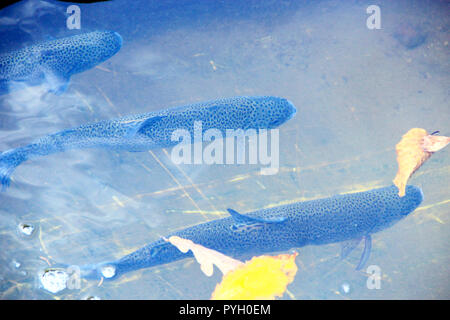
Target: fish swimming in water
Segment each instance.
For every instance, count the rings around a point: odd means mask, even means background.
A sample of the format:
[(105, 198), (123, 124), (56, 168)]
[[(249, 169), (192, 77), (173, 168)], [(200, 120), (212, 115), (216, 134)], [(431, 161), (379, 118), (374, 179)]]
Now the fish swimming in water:
[[(215, 250), (234, 258), (248, 258), (258, 255), (311, 245), (320, 245), (339, 242), (343, 243), (343, 257), (356, 247), (360, 240), (365, 239), (365, 247), (357, 269), (361, 269), (369, 258), (371, 246), (371, 234), (378, 232), (391, 226), (412, 212), (421, 204), (423, 197), (421, 189), (408, 184), (405, 197), (399, 197), (397, 187), (391, 186), (353, 194), (337, 195), (332, 197), (290, 204), (272, 208), (259, 210), (243, 215), (229, 208), (230, 217), (211, 221), (193, 226), (171, 234), (166, 237), (177, 236), (192, 241), (207, 248)], [(81, 275), (86, 278), (103, 278), (112, 279), (128, 272), (168, 263), (193, 256), (191, 251), (183, 253), (164, 239), (160, 239), (116, 261), (83, 266)]]
[(161, 111), (129, 116), (113, 120), (106, 120), (90, 124), (48, 135), (29, 145), (9, 150), (0, 154), (0, 180), (3, 190), (10, 185), (10, 176), (15, 168), (23, 162), (30, 159), (72, 149), (97, 148), (132, 151), (137, 152), (152, 149), (170, 147), (181, 142), (172, 140), (172, 134), (175, 130), (184, 129), (193, 135), (195, 122), (201, 121), (203, 133), (209, 129), (216, 129), (224, 133), (228, 129), (253, 129), (257, 132), (261, 129), (271, 129), (279, 126), (295, 115), (296, 109), (292, 103), (283, 98), (267, 96), (259, 97), (233, 97), (166, 109)]
[(25, 86), (34, 86), (43, 84), (47, 84), (52, 92), (59, 94), (65, 91), (68, 85), (70, 77), (74, 74), (90, 69), (108, 59), (118, 52), (122, 45), (122, 38), (118, 33), (111, 31), (96, 31), (43, 42), (11, 52), (0, 55), (0, 95), (5, 94), (9, 92)]

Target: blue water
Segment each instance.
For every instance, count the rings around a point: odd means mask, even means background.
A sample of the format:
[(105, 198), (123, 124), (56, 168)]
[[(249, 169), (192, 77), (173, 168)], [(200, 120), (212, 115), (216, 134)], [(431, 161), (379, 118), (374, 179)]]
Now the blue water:
[[(117, 1), (79, 6), (81, 10), (81, 30), (67, 30), (66, 25), (66, 3), (31, 0), (3, 9), (0, 13), (0, 54), (42, 41), (97, 30), (114, 30), (123, 36), (123, 47), (115, 56), (95, 68), (73, 76), (66, 92), (58, 97), (38, 85), (0, 97), (0, 151), (27, 144), (44, 135), (90, 122), (223, 97), (242, 95), (271, 95), (285, 97), (297, 106), (297, 115), (280, 128), (280, 171), (277, 175), (261, 176), (257, 165), (174, 165), (169, 158), (170, 150), (135, 153), (95, 150), (74, 150), (26, 162), (14, 172), (11, 187), (0, 196), (0, 298), (5, 299), (81, 299), (91, 296), (107, 299), (208, 299), (220, 278), (219, 272), (210, 278), (203, 275), (195, 261), (190, 259), (163, 266), (137, 271), (110, 282), (82, 281), (80, 289), (63, 291), (53, 294), (43, 289), (39, 277), (43, 269), (57, 261), (77, 265), (117, 259), (172, 231), (226, 215), (226, 207), (243, 213), (270, 206), (390, 185), (397, 171), (394, 146), (408, 129), (418, 127), (449, 136), (449, 6), (443, 1), (377, 1), (381, 11), (381, 30), (371, 30), (366, 27), (368, 1)], [(422, 188), (425, 200), (415, 212), (391, 228), (373, 236), (372, 254), (368, 263), (381, 269), (381, 289), (368, 289), (366, 270), (354, 271), (362, 250), (361, 246), (344, 261), (339, 260), (339, 244), (298, 249), (297, 263), (299, 270), (283, 299), (450, 299), (449, 264), (449, 192), (450, 160), (448, 148), (434, 155), (409, 181)], [(31, 236), (24, 235), (17, 227), (22, 223), (32, 224), (36, 229)]]

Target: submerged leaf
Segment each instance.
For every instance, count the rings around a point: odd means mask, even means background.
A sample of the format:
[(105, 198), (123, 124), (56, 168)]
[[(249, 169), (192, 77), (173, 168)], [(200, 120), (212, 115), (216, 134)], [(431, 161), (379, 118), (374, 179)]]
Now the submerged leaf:
[(435, 152), (445, 147), (450, 141), (450, 137), (436, 136), (427, 134), (426, 130), (419, 128), (413, 128), (407, 132), (396, 146), (398, 169), (397, 174), (393, 182), (399, 188), (399, 196), (401, 197), (405, 195), (405, 189), (407, 181), (412, 174)]
[(164, 239), (172, 244), (178, 248), (181, 252), (185, 253), (191, 250), (193, 253), (195, 258), (200, 265), (201, 269), (205, 275), (210, 276), (213, 274), (213, 265), (215, 264), (220, 270), (224, 274), (225, 274), (239, 266), (244, 264), (242, 262), (229, 257), (219, 252), (202, 246), (194, 243), (193, 241), (176, 236), (172, 236), (168, 239)]
[(243, 265), (230, 272), (224, 276), (221, 283), (216, 286), (211, 298), (215, 300), (236, 299), (250, 300), (261, 299), (274, 299), (283, 295), (286, 290), (288, 284), (292, 282), (298, 269), (295, 263), (296, 253), (292, 254), (283, 254), (276, 256), (263, 256), (255, 257), (248, 261)]

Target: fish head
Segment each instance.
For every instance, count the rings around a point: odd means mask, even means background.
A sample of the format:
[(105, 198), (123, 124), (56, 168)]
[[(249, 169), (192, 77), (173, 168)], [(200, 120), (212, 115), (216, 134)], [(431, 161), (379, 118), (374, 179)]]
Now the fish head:
[(398, 187), (393, 186), (386, 188), (386, 192), (382, 195), (385, 203), (383, 212), (379, 212), (376, 216), (377, 221), (376, 226), (373, 232), (376, 232), (391, 226), (411, 213), (423, 202), (423, 194), (421, 188), (411, 185), (407, 185), (405, 195), (401, 197), (398, 194)]
[[(117, 32), (113, 31), (94, 31), (82, 35), (81, 39), (84, 39), (86, 44), (88, 44), (92, 58), (98, 62), (104, 61), (111, 57), (118, 52), (121, 48), (123, 43), (123, 39)], [(83, 41), (80, 41), (80, 44), (83, 44)]]
[(259, 128), (263, 128), (272, 129), (277, 127), (284, 123), (293, 117), (296, 113), (296, 108), (293, 103), (288, 100), (284, 98), (269, 96), (259, 97), (253, 98), (253, 103), (256, 103), (256, 108), (253, 109), (255, 123), (257, 123)]
[(95, 31), (97, 32), (92, 32), (92, 36), (97, 39), (96, 43), (105, 58), (107, 59), (112, 56), (120, 50), (123, 44), (123, 40), (120, 34), (114, 31)]
[(407, 185), (406, 187), (406, 191), (405, 196), (399, 198), (401, 208), (399, 213), (401, 216), (405, 216), (411, 213), (422, 203), (423, 199), (423, 194), (422, 190), (418, 187), (411, 185)]
[(94, 31), (67, 38), (66, 39), (63, 53), (66, 55), (66, 59), (71, 58), (69, 63), (71, 68), (70, 74), (77, 73), (87, 70), (105, 61), (113, 56), (121, 49), (123, 42), (122, 37), (117, 32), (111, 31)]

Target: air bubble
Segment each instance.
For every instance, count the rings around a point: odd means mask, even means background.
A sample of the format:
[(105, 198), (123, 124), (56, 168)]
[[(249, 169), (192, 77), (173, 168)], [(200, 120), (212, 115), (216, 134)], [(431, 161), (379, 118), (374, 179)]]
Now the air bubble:
[(69, 276), (64, 270), (60, 269), (48, 269), (44, 271), (44, 272), (40, 277), (40, 281), (44, 289), (52, 293), (57, 293), (65, 289), (66, 288), (66, 284), (69, 278)]
[(351, 290), (350, 284), (346, 282), (344, 282), (343, 284), (342, 282), (340, 289), (341, 293), (345, 294), (349, 294)]
[(21, 265), (21, 263), (14, 259), (12, 262), (12, 265), (15, 267), (13, 268), (19, 269)]
[(34, 233), (35, 229), (35, 227), (33, 224), (27, 223), (20, 223), (18, 226), (19, 232), (24, 235), (29, 237), (30, 236)]
[(115, 276), (116, 272), (116, 268), (113, 266), (109, 265), (101, 268), (101, 273), (104, 278), (111, 278)]

